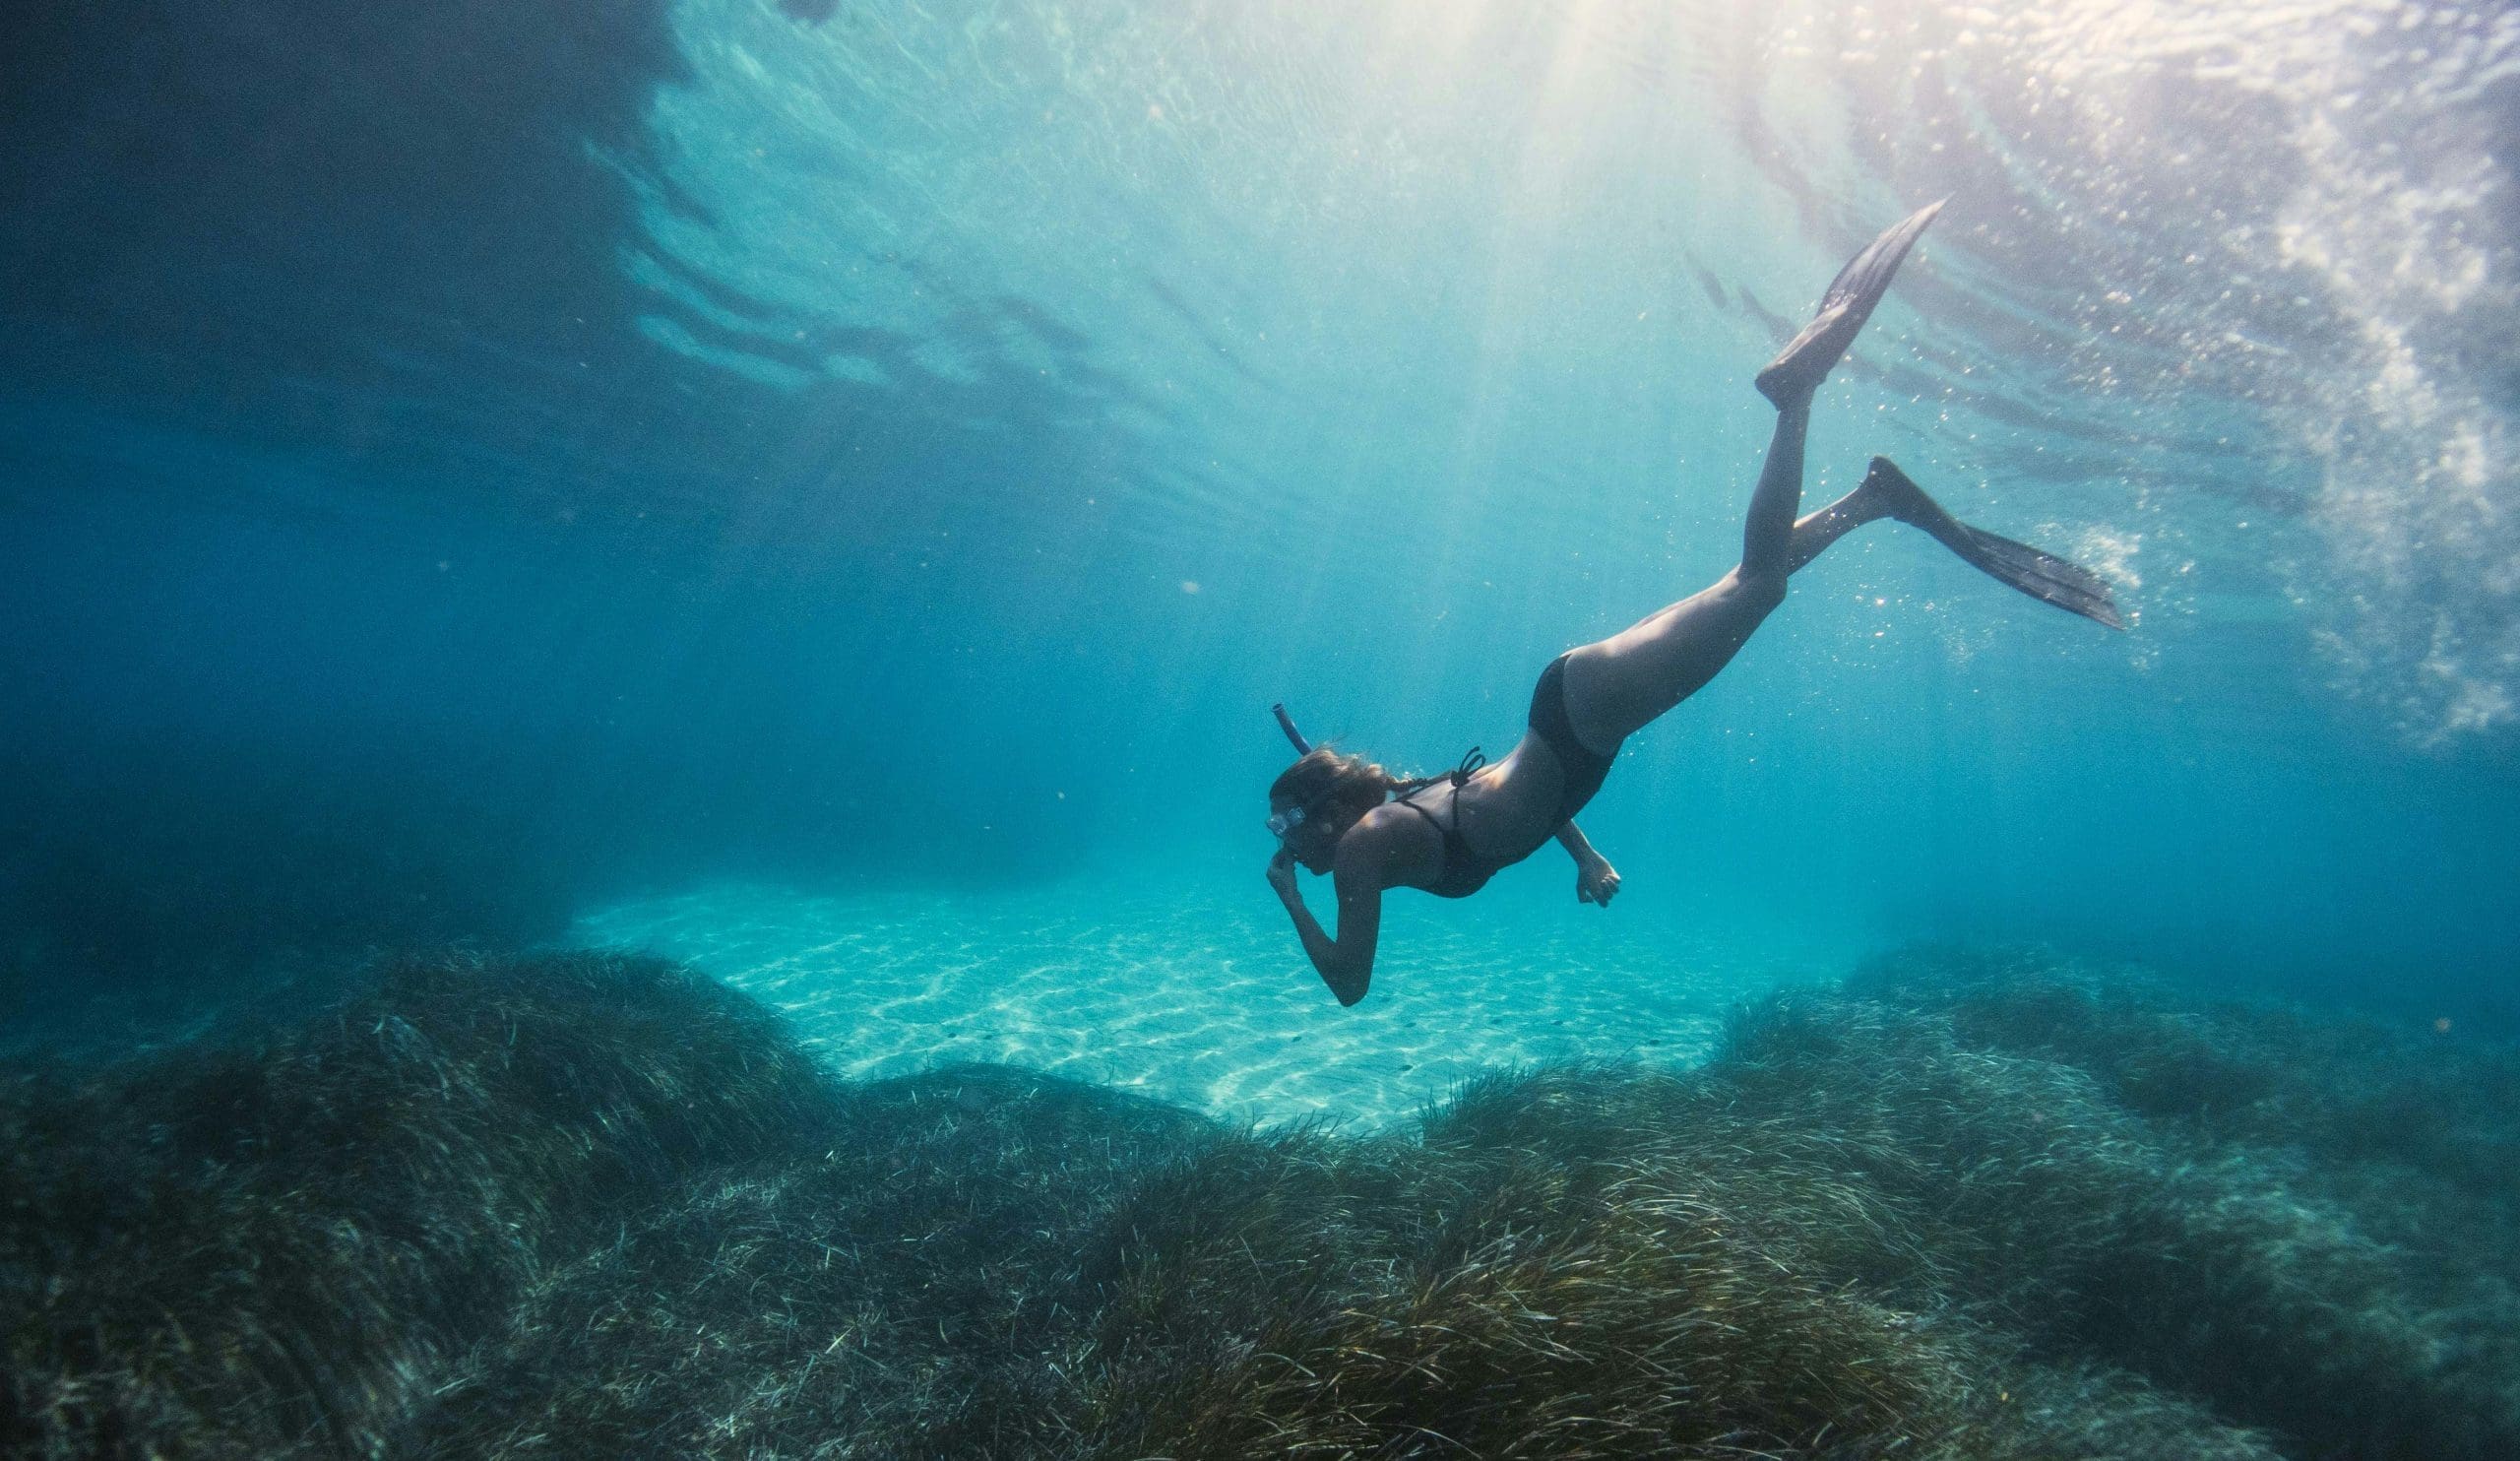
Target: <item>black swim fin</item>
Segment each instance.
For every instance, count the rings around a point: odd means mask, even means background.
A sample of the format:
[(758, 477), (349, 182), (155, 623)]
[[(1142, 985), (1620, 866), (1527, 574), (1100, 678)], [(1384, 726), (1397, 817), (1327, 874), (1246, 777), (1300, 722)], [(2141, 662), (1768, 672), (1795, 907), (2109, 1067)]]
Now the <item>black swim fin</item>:
[(1845, 353), (1886, 290), (1914, 244), (1949, 200), (1945, 198), (1923, 208), (1882, 232), (1840, 271), (1821, 300), (1812, 320), (1754, 380), (1757, 390), (1780, 407), (1814, 390)]
[(2117, 630), (2125, 628), (2107, 583), (2086, 568), (2043, 550), (1967, 525), (1946, 511), (1886, 458), (1872, 458), (1861, 488), (1885, 497), (1889, 515), (1922, 529), (1975, 567), (2025, 594)]

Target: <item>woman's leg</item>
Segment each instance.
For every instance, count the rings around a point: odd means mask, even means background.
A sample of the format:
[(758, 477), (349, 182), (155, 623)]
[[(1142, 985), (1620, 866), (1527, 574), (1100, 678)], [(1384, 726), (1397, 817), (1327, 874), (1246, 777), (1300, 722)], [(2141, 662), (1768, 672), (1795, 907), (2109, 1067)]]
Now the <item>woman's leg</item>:
[(1782, 407), (1767, 459), (1747, 516), (1742, 562), (1716, 584), (1570, 656), (1563, 679), (1570, 725), (1591, 749), (1606, 750), (1693, 693), (1719, 673), (1785, 596), (1787, 579), (1854, 528), (1892, 514), (1893, 506), (1870, 478), (1843, 498), (1798, 520), (1808, 399)]
[(1797, 522), (1809, 413), (1814, 393), (1869, 316), (1912, 245), (1942, 205), (1934, 204), (1890, 228), (1855, 257), (1831, 285), (1814, 319), (1757, 378), (1758, 389), (1779, 407), (1777, 423), (1745, 522), (1742, 561), (1720, 582), (1570, 656), (1562, 679), (1570, 725), (1588, 747), (1602, 752), (1695, 692), (1723, 668), (1784, 597), (1789, 576), (1853, 528), (1884, 514), (1871, 478), (1842, 500)]

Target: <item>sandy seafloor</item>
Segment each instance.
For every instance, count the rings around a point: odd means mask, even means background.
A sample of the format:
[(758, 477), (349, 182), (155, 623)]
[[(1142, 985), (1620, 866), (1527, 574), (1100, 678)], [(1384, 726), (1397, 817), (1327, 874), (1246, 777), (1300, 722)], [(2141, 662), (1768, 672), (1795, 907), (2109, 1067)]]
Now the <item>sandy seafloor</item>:
[(1304, 962), (1285, 918), (1255, 875), (1247, 898), (1220, 889), (1131, 900), (1080, 883), (924, 897), (899, 889), (820, 896), (764, 886), (727, 885), (615, 906), (584, 916), (569, 937), (577, 944), (635, 949), (684, 961), (778, 1009), (837, 1075), (876, 1079), (956, 1061), (1005, 1062), (1145, 1093), (1229, 1118), (1270, 1123), (1320, 1117), (1370, 1128), (1406, 1118), (1478, 1074), (1541, 1062), (1592, 1058), (1690, 1061), (1705, 1055), (1733, 1004), (1779, 984), (1838, 977), (1848, 958), (1816, 946), (1748, 956), (1656, 920), (1649, 908), (1577, 908), (1539, 921), (1463, 907), (1387, 906), (1384, 950), (1367, 1000), (1343, 1011)]

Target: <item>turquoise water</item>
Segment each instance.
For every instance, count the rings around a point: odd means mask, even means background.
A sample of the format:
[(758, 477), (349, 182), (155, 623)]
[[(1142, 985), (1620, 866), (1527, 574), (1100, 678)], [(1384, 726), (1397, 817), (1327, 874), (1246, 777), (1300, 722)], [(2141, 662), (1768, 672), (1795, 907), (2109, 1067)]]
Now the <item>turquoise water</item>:
[(1380, 977), (1430, 1007), (1463, 997), (1411, 962), (1423, 926), (1476, 930), (1490, 964), (1535, 939), (1610, 969), (1685, 947), (1746, 978), (1823, 974), (1911, 937), (2032, 939), (2257, 986), (2340, 988), (2507, 1022), (2514, 831), (2513, 264), (2510, 17), (2409, 6), (1787, 9), (1572, 4), (816, 6), (695, 2), (535, 19), (480, 5), (395, 20), (280, 4), (120, 23), (42, 6), (12, 52), (0, 382), (9, 902), (25, 985), (196, 984), (206, 960), (246, 980), (278, 950), (553, 938), (622, 903), (712, 888), (1040, 897), (1121, 937), (1150, 907), (1250, 928), (1233, 954), (1310, 982), (1260, 882), (1262, 789), (1283, 760), (1266, 706), (1403, 768), (1509, 746), (1541, 665), (1708, 582), (1730, 564), (1770, 413), (1746, 384), (1853, 247), (1921, 201), (1955, 200), (1818, 404), (1807, 506), (1890, 454), (1965, 518), (2093, 564), (2130, 610), (2121, 636), (2003, 593), (1914, 533), (1877, 525), (1831, 552), (1718, 683), (1632, 742), (1586, 825), (1627, 880), (1615, 911), (1580, 907), (1552, 852), (1467, 905), (1407, 912)]
[[(179, 1454), (1094, 1456), (1467, 1455), (2501, 1456), (2520, 1434), (2512, 897), (2520, 882), (2520, 12), (2384, 1), (1720, 6), (1641, 0), (640, 0), (26, 4), (0, 20), (0, 1176), (1, 1452)], [(1624, 880), (1601, 911), (1547, 847), (1464, 903), (1392, 893), (1369, 997), (1340, 1009), (1263, 884), (1281, 700), (1311, 734), (1414, 772), (1511, 749), (1541, 667), (1726, 572), (1774, 416), (1749, 382), (1879, 228), (1951, 199), (1814, 410), (1806, 509), (1891, 456), (1958, 516), (2099, 572), (2126, 614), (2121, 634), (2008, 592), (1913, 529), (1873, 524), (1827, 552), (1719, 680), (1629, 741), (1581, 824)]]

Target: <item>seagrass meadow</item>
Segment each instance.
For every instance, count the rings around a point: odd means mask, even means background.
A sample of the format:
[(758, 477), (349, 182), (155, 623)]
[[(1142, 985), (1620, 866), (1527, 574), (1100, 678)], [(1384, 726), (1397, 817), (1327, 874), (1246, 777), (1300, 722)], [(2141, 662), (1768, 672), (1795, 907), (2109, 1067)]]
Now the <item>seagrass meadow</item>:
[(0, 1461), (2520, 1461), (2520, 2), (2341, 0), (0, 0)]
[(0, 1446), (25, 1457), (2503, 1457), (2520, 1441), (2519, 1058), (2450, 1035), (2262, 1004), (2195, 1002), (2116, 969), (2105, 979), (2048, 955), (1918, 949), (1742, 1006), (1703, 1064), (1577, 1063), (1481, 1076), (1390, 1131), (1247, 1127), (1082, 1082), (977, 1063), (872, 1082), (831, 1079), (760, 1005), (672, 964), (607, 954), (397, 963), (367, 973), (295, 1026), (179, 1046), (135, 1060), (17, 1069), (0, 1104), (8, 1200), (0, 1236)]

